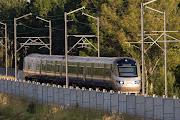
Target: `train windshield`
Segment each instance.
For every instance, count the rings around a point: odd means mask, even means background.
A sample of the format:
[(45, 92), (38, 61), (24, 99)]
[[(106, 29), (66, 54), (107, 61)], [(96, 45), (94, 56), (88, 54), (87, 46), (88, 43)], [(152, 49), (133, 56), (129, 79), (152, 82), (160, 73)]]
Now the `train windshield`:
[(117, 63), (119, 75), (119, 77), (137, 77), (137, 70), (136, 61), (132, 59), (128, 58), (125, 58), (118, 60)]
[(119, 73), (119, 77), (137, 77), (137, 70), (136, 66), (127, 66), (129, 67), (125, 66), (118, 66)]

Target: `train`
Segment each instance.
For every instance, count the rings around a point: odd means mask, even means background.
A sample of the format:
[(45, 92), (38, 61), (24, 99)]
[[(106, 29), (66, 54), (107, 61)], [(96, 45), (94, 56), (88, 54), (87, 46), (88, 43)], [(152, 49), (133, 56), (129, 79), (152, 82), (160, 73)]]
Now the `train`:
[[(141, 83), (141, 78), (140, 67), (139, 63), (135, 60), (131, 58), (127, 57), (92, 57), (72, 56), (68, 56), (68, 73), (69, 85), (72, 86), (76, 86), (89, 88), (93, 88), (93, 89), (97, 88), (117, 91), (121, 91), (123, 93), (140, 93)], [(66, 60), (65, 56), (61, 55), (50, 55), (34, 54), (30, 54), (24, 58), (23, 66), (23, 70), (24, 76), (26, 80), (31, 80), (41, 82), (64, 85), (66, 84)]]

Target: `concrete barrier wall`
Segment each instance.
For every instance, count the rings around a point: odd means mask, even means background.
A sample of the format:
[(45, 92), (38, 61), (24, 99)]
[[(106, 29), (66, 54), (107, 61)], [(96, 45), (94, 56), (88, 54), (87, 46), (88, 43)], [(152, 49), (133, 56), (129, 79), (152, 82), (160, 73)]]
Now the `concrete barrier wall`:
[(156, 119), (165, 119), (169, 120), (171, 119), (176, 120), (180, 120), (180, 99), (175, 98), (155, 97), (155, 95), (151, 96), (133, 95), (121, 94), (120, 92), (116, 92), (112, 91), (108, 92), (106, 90), (100, 91), (97, 88), (96, 90), (83, 88), (81, 89), (77, 87), (75, 88), (72, 87), (68, 88), (63, 87), (58, 85), (42, 84), (39, 83), (22, 80), (10, 80), (2, 78), (0, 78), (0, 92), (4, 93), (20, 95), (24, 95), (28, 97), (33, 98), (38, 101), (42, 103), (49, 104), (54, 103), (63, 105), (69, 107), (78, 106), (83, 108), (87, 108), (108, 111), (106, 112), (120, 113), (118, 114), (125, 113), (132, 114), (140, 116), (151, 119), (153, 118)]
[[(14, 77), (15, 75), (15, 69), (13, 68), (8, 68), (7, 73), (8, 76), (10, 76)], [(6, 68), (1, 68), (0, 66), (0, 75), (5, 76), (6, 74)]]

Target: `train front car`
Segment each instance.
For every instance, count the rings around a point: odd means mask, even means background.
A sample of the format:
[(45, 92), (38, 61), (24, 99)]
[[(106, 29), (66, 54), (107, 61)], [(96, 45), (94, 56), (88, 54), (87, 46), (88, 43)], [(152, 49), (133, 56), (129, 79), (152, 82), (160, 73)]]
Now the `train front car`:
[(113, 67), (114, 65), (114, 75), (115, 73), (114, 79), (116, 80), (117, 84), (117, 90), (122, 92), (123, 93), (128, 93), (126, 92), (133, 93), (140, 93), (141, 80), (140, 67), (138, 62), (130, 58), (120, 58), (115, 61)]

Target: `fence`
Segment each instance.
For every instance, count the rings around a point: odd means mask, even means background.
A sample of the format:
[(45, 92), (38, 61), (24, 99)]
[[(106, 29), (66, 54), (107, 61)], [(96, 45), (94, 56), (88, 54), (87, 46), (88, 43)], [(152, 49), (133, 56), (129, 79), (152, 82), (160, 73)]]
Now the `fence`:
[(143, 117), (153, 119), (151, 118), (160, 119), (171, 119), (180, 120), (180, 99), (175, 98), (167, 98), (151, 96), (133, 95), (128, 95), (115, 92), (111, 91), (110, 92), (106, 92), (106, 90), (102, 91), (90, 89), (86, 90), (85, 88), (82, 89), (70, 87), (71, 88), (67, 88), (55, 85), (43, 84), (22, 80), (9, 80), (4, 78), (0, 78), (0, 92), (11, 94), (22, 95), (38, 100), (42, 103), (54, 103), (63, 105), (71, 107), (79, 105), (77, 106), (84, 108), (90, 108), (108, 111), (109, 112), (124, 113), (135, 114)]
[[(8, 76), (14, 77), (15, 75), (15, 69), (13, 68), (8, 68), (7, 73)], [(4, 68), (0, 67), (0, 75), (5, 76), (6, 74), (6, 68)]]

